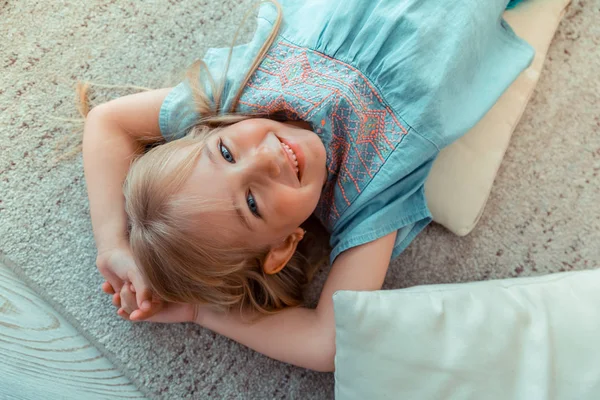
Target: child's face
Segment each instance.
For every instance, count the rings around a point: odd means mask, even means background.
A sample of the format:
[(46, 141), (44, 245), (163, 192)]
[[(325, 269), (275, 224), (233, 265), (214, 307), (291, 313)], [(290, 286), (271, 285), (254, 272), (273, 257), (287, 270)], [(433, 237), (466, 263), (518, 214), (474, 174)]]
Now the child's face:
[(307, 219), (316, 208), (326, 177), (326, 153), (323, 143), (315, 133), (300, 126), (264, 119), (251, 119), (228, 126), (208, 139), (194, 171), (183, 189), (184, 193), (232, 203), (239, 211), (232, 214), (224, 215), (217, 213), (206, 217), (210, 226), (224, 226), (222, 233), (228, 235), (227, 239), (233, 242), (262, 247), (273, 246), (287, 237)]

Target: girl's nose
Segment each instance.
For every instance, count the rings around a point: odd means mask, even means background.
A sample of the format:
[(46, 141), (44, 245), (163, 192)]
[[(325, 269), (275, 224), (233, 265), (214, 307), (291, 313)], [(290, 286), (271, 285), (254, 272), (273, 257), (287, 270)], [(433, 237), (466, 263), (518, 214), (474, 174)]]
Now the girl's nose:
[(259, 147), (254, 155), (251, 159), (250, 169), (257, 174), (263, 177), (277, 178), (281, 172), (280, 160), (281, 156), (277, 151), (264, 145)]

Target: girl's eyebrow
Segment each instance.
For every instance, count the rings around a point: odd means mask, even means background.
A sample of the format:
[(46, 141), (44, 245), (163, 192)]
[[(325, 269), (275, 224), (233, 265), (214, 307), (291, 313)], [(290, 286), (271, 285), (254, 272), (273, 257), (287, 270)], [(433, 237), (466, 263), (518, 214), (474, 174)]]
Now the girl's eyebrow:
[(232, 195), (231, 198), (232, 204), (242, 224), (246, 226), (247, 229), (253, 232), (254, 232), (254, 230), (248, 220), (246, 216), (244, 215), (236, 201), (235, 195)]
[(203, 152), (206, 152), (209, 159), (214, 165), (218, 165), (214, 154), (211, 150), (209, 144), (208, 146), (208, 142), (203, 148)]

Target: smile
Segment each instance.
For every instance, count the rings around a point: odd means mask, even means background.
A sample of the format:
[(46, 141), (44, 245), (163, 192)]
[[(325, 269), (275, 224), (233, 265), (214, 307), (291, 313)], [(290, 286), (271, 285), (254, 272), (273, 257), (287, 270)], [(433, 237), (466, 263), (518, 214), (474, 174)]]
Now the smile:
[(293, 150), (286, 144), (282, 142), (280, 142), (286, 153), (290, 162), (294, 169), (297, 176), (299, 177), (299, 169), (298, 164), (297, 157)]

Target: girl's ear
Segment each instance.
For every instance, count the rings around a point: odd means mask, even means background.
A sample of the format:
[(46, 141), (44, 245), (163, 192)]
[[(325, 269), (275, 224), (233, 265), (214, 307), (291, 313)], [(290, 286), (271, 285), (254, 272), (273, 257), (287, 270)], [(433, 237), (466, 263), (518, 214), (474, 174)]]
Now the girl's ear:
[(303, 229), (298, 227), (282, 242), (269, 250), (263, 265), (263, 269), (266, 274), (275, 274), (282, 270), (292, 257), (296, 250), (298, 243), (303, 239), (305, 232)]

